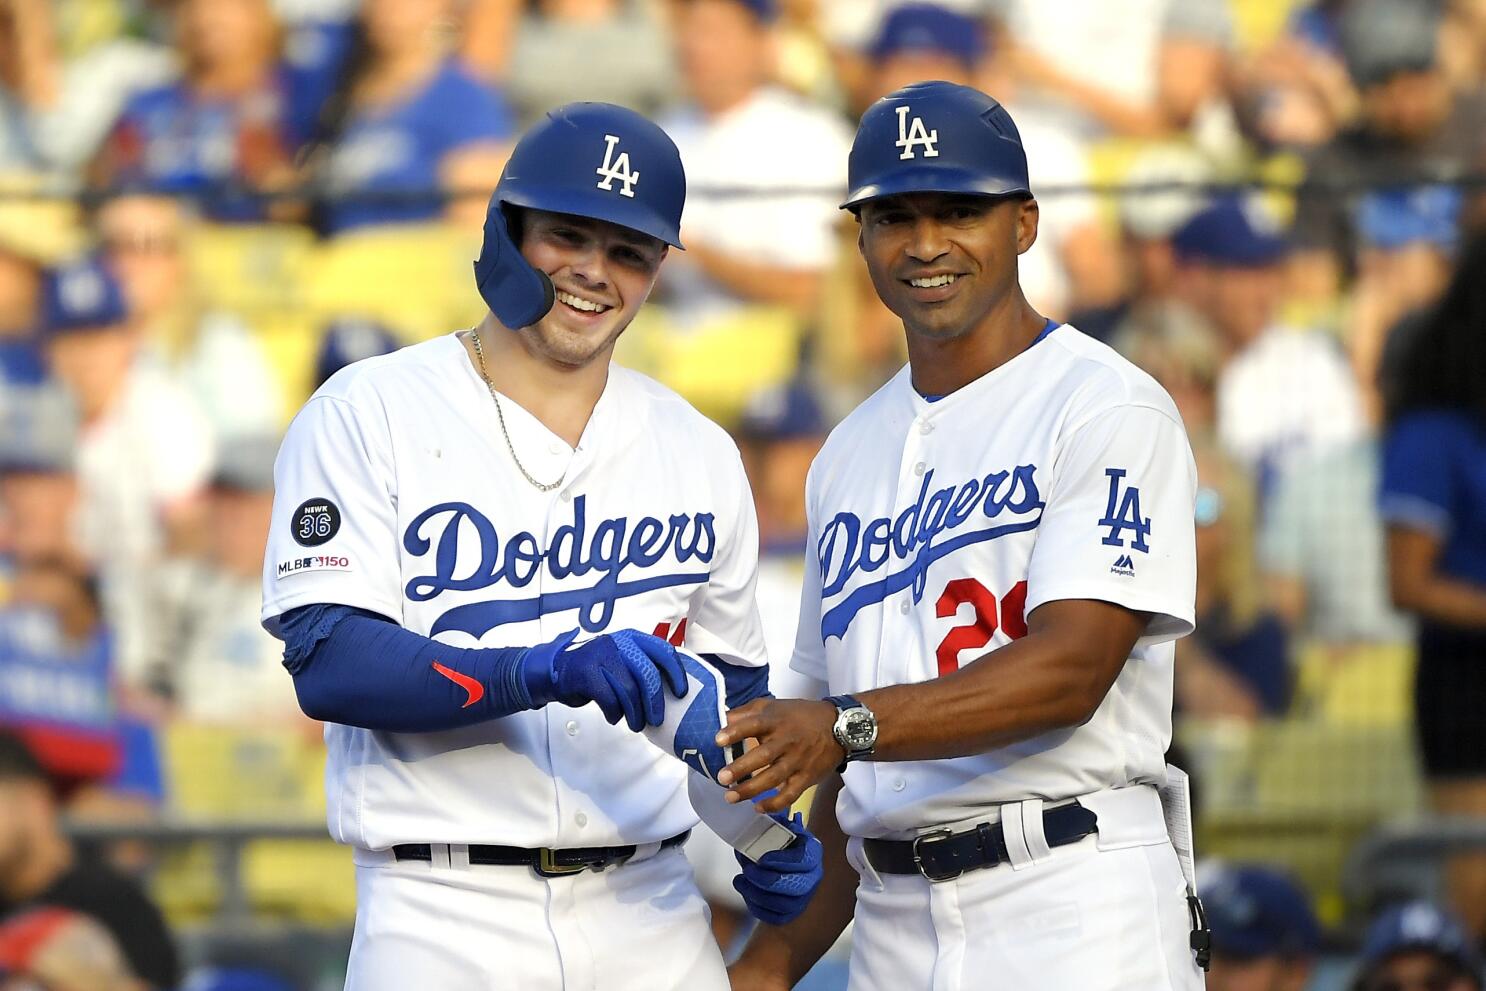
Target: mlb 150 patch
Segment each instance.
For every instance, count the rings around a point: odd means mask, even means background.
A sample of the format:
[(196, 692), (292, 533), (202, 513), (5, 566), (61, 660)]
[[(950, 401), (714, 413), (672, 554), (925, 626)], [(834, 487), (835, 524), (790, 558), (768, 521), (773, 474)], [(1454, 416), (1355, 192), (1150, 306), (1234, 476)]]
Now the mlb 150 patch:
[(315, 555), (297, 558), (279, 562), (276, 567), (276, 578), (312, 571), (352, 571), (348, 557), (335, 555)]
[(293, 539), (302, 546), (311, 547), (325, 544), (336, 535), (341, 525), (341, 513), (337, 506), (326, 498), (308, 500), (300, 505), (292, 515), (290, 523)]

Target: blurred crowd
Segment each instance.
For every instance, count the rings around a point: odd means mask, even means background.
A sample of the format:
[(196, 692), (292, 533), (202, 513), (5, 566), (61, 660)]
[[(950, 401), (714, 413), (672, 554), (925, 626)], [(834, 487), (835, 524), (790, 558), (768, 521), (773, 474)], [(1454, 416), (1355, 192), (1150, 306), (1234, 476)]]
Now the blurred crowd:
[[(1470, 0), (532, 0), (0, 0), (0, 718), (18, 755), (0, 758), (0, 787), (40, 775), (72, 820), (147, 821), (194, 807), (180, 778), (202, 753), (181, 726), (276, 734), (317, 752), (274, 641), (258, 627), (259, 584), (277, 438), (312, 389), (344, 364), (474, 323), (481, 315), (469, 274), (487, 198), (519, 129), (565, 101), (602, 98), (652, 114), (678, 142), (690, 182), (680, 252), (671, 252), (652, 303), (622, 340), (620, 360), (673, 386), (736, 434), (753, 482), (763, 545), (759, 599), (782, 695), (803, 565), (803, 476), (831, 424), (902, 365), (902, 330), (873, 294), (840, 202), (854, 120), (879, 95), (933, 77), (978, 85), (1008, 106), (1026, 146), (1042, 227), (1019, 272), (1034, 307), (1117, 348), (1159, 380), (1180, 406), (1198, 461), (1198, 632), (1177, 647), (1178, 736), (1212, 815), (1256, 802), (1255, 769), (1233, 770), (1257, 728), (1282, 724), (1341, 728), (1354, 761), (1370, 739), (1404, 754), (1416, 801), (1385, 770), (1326, 763), (1316, 776), (1358, 778), (1340, 803), (1376, 820), (1419, 810), (1486, 817), (1486, 416), (1486, 2)], [(1486, 857), (1458, 858), (1445, 893), (1473, 940), (1486, 935)], [(0, 828), (0, 906), (28, 904), (44, 886), (18, 882), (7, 824)], [(68, 916), (26, 916), (31, 933), (97, 935)], [(1312, 744), (1273, 761), (1331, 759)], [(134, 971), (159, 988), (179, 975)]]

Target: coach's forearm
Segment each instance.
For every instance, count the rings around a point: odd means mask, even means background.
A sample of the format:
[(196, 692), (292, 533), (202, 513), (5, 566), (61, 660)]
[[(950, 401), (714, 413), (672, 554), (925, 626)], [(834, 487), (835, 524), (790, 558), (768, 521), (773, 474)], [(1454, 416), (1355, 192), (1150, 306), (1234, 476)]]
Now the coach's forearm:
[(735, 989), (788, 989), (798, 982), (838, 939), (853, 917), (858, 876), (845, 857), (846, 838), (838, 823), (835, 808), (843, 780), (835, 774), (819, 784), (812, 801), (808, 825), (823, 847), (823, 879), (806, 910), (787, 926), (758, 925), (743, 952), (729, 972)]
[(1105, 697), (1148, 620), (1144, 615), (1106, 604), (1071, 600), (1044, 605), (1031, 617), (1027, 636), (988, 653), (955, 672), (927, 682), (893, 686), (861, 693), (858, 697), (877, 716), (878, 730), (875, 759), (889, 761), (943, 759), (983, 753), (1056, 730), (1086, 723)]

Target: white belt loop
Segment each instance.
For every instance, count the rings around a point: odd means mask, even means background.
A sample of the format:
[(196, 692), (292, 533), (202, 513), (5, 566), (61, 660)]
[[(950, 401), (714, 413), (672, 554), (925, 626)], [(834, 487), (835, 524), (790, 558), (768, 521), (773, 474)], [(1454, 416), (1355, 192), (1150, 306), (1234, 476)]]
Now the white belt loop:
[(635, 853), (624, 862), (627, 863), (635, 863), (650, 859), (659, 853), (662, 848), (662, 842), (654, 842), (636, 845)]
[(463, 870), (470, 868), (469, 849), (469, 844), (450, 844), (447, 849), (449, 864), (451, 868)]
[(430, 864), (436, 869), (448, 869), (452, 867), (450, 848), (448, 844), (430, 843)]
[(1000, 806), (1000, 819), (1005, 843), (1011, 865), (1014, 870), (1020, 870), (1032, 864), (1034, 860), (1024, 834), (1022, 816), (1019, 808), (1020, 802)]
[(1033, 863), (1041, 863), (1051, 856), (1052, 850), (1046, 838), (1044, 827), (1044, 802), (1040, 799), (1029, 799), (1020, 803), (1023, 837)]

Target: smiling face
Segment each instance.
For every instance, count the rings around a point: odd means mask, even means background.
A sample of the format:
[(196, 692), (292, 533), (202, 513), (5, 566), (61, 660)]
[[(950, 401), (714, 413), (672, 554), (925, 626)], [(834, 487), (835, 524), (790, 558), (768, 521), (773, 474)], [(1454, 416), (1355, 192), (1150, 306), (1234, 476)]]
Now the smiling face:
[(1017, 256), (1032, 246), (1037, 234), (1038, 206), (1032, 198), (1003, 198), (947, 193), (915, 193), (869, 201), (861, 206), (859, 245), (878, 295), (886, 306), (902, 319), (909, 334), (945, 341), (966, 336), (982, 326), (993, 313), (1017, 297)]
[(657, 239), (605, 221), (533, 209), (521, 210), (520, 244), (523, 257), (534, 267), (550, 276), (557, 298), (548, 314), (535, 324), (519, 331), (529, 350), (554, 364), (578, 368), (597, 360), (606, 360), (615, 341), (631, 322), (652, 289), (668, 247)]

